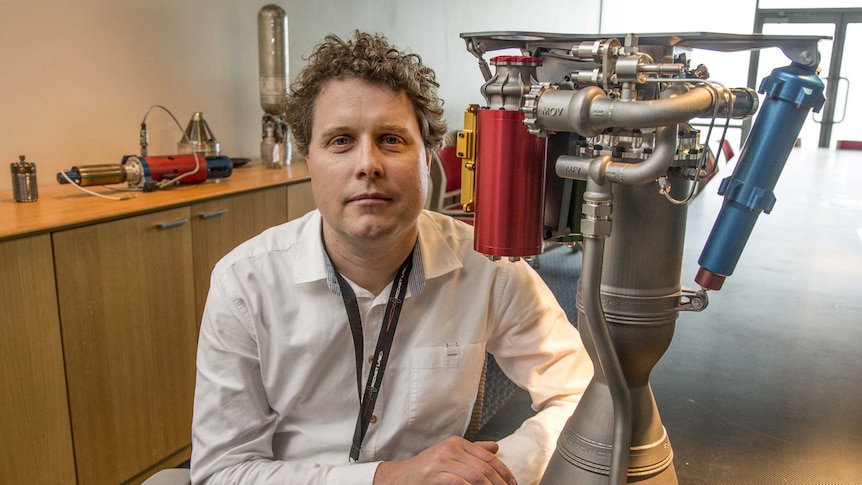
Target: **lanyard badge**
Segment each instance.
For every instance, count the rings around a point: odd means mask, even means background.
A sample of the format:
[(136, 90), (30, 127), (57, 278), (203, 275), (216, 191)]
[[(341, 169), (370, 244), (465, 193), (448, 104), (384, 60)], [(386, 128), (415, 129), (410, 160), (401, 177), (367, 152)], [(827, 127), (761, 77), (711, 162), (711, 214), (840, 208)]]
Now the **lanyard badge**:
[(361, 385), (363, 346), (363, 338), (360, 314), (356, 297), (351, 287), (335, 268), (335, 274), (340, 288), (353, 338), (356, 357), (356, 369), (357, 391), (360, 397), (360, 407), (350, 453), (350, 463), (358, 462), (360, 449), (372, 417), (374, 408), (390, 353), (401, 310), (406, 294), (409, 275), (412, 269), (413, 252), (412, 250), (397, 272), (384, 315), (371, 369), (363, 393)]

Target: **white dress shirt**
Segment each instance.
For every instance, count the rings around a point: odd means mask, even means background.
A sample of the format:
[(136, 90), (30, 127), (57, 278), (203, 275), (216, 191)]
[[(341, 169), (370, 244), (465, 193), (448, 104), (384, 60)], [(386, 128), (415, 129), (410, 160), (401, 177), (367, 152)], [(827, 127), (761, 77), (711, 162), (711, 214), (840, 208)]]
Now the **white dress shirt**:
[[(540, 277), (526, 262), (492, 262), (472, 249), (472, 226), (427, 210), (419, 217), (419, 236), (407, 294), (372, 419), (356, 465), (348, 462), (359, 407), (354, 346), (342, 298), (321, 238), (321, 215), (315, 210), (300, 219), (270, 229), (239, 246), (220, 261), (213, 272), (199, 339), (193, 430), (192, 473), (193, 483), (306, 484), (371, 484), (379, 462), (408, 458), (452, 435), (463, 435), (469, 423), (486, 355), (489, 351), (509, 378), (529, 392), (538, 414), (500, 442), (498, 455), (522, 485), (537, 483), (553, 452), (560, 431), (585, 390), (593, 369), (579, 336)], [(389, 294), (389, 287), (376, 296), (350, 282), (358, 299), (364, 336), (363, 383), (364, 387)]]

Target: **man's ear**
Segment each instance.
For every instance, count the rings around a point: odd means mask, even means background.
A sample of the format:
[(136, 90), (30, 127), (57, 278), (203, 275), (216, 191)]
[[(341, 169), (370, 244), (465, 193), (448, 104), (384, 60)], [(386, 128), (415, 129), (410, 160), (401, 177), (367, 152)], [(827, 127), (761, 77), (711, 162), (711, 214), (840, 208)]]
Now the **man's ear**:
[(426, 171), (430, 176), (430, 170), (433, 154), (432, 155), (432, 150), (428, 149), (426, 149)]
[(303, 158), (305, 162), (307, 170), (309, 174), (309, 178), (313, 178), (313, 167), (312, 169), (313, 163), (307, 154), (303, 157)]

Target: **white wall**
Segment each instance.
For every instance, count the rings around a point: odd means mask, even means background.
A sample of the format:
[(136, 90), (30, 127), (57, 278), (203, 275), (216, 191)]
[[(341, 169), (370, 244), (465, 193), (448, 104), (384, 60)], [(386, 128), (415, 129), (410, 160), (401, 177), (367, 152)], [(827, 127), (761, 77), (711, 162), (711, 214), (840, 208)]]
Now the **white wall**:
[(435, 1), (409, 0), (341, 1), (295, 0), (287, 2), (278, 2), (288, 12), (290, 33), (291, 73), (297, 73), (314, 44), (331, 32), (346, 38), (355, 29), (385, 33), (398, 47), (420, 54), (426, 64), (435, 69), (441, 86), (438, 94), (444, 99), (449, 122), (453, 129), (463, 127), (463, 111), (467, 104), (484, 102), (479, 90), (483, 82), (476, 59), (466, 50), (464, 41), (458, 36), (462, 33), (492, 31), (577, 32), (598, 32), (600, 0), (546, 0), (535, 6), (519, 0), (441, 0)]
[[(601, 31), (607, 33), (625, 33), (712, 32), (746, 34), (752, 33), (756, 8), (756, 0), (723, 0), (719, 8), (717, 4), (707, 4), (681, 3), (675, 0), (652, 0), (633, 9), (633, 0), (603, 0), (602, 7)], [(750, 55), (750, 50), (732, 53), (698, 50), (694, 50), (692, 56), (694, 66), (702, 62), (708, 66), (714, 79), (734, 87), (746, 85)]]
[[(635, 0), (602, 0), (602, 33), (625, 33), (712, 32), (746, 34), (752, 33), (757, 4), (757, 0), (723, 0), (720, 4), (694, 3), (682, 3), (675, 0), (653, 0), (649, 3), (635, 4)], [(729, 87), (742, 87), (747, 85), (750, 51), (723, 52), (693, 49), (690, 56), (692, 67), (702, 64), (707, 65), (712, 80), (720, 82)], [(742, 145), (742, 121), (732, 120), (725, 137), (738, 154)], [(711, 134), (706, 126), (701, 126), (701, 142), (706, 144), (709, 133), (709, 146), (717, 151), (725, 120), (719, 120), (716, 127)], [(709, 123), (709, 119), (703, 118), (695, 122)]]
[[(57, 171), (77, 164), (120, 163), (122, 155), (138, 153), (138, 130), (147, 108), (156, 103), (171, 109), (184, 127), (194, 111), (202, 111), (228, 155), (252, 155), (257, 145), (260, 111), (257, 91), (256, 9), (230, 0), (149, 0), (145, 1), (79, 0), (73, 3), (59, 0), (3, 1), (0, 12), (0, 159), (4, 167), (0, 182), (0, 190), (10, 190), (11, 179), (7, 166), (22, 154), (37, 164), (39, 185), (53, 184)], [(164, 112), (155, 111), (148, 116), (152, 154), (175, 153), (181, 132)]]
[[(259, 156), (260, 115), (257, 55), (257, 11), (267, 3), (230, 0), (75, 0), (0, 0), (0, 166), (0, 191), (11, 191), (11, 175), (6, 167), (22, 154), (37, 165), (39, 186), (55, 184), (56, 172), (77, 165), (120, 163), (122, 155), (139, 153), (138, 128), (149, 106), (161, 103), (173, 112), (184, 128), (194, 111), (202, 111), (227, 156)], [(600, 0), (575, 1), (547, 0), (538, 7), (514, 0), (443, 0), (432, 2), (421, 0), (276, 0), (289, 13), (290, 73), (296, 73), (313, 45), (330, 32), (345, 36), (355, 28), (383, 32), (398, 46), (415, 52), (437, 71), (452, 128), (461, 127), (463, 109), (469, 102), (482, 102), (478, 90), (482, 80), (474, 58), (467, 52), (458, 34), (464, 32), (495, 30), (523, 30), (557, 32), (597, 32)], [(164, 112), (155, 109), (148, 117), (151, 154), (175, 153), (181, 132)]]
[[(77, 165), (120, 163), (122, 155), (139, 153), (138, 129), (146, 111), (154, 104), (164, 105), (174, 113), (183, 127), (195, 111), (202, 111), (227, 156), (259, 157), (260, 115), (257, 52), (257, 12), (268, 1), (206, 0), (77, 0), (0, 0), (0, 166), (0, 191), (11, 191), (11, 177), (6, 167), (22, 154), (37, 164), (39, 185), (55, 184), (56, 172)], [(478, 89), (483, 82), (474, 57), (467, 52), (459, 33), (483, 31), (532, 31), (569, 33), (687, 31), (696, 30), (750, 32), (755, 0), (727, 0), (720, 11), (712, 11), (708, 26), (700, 22), (678, 23), (692, 6), (664, 0), (649, 3), (649, 8), (632, 0), (548, 0), (529, 6), (518, 0), (274, 0), (289, 13), (290, 74), (296, 75), (314, 44), (330, 33), (348, 37), (354, 28), (385, 33), (397, 46), (417, 53), (437, 72), (451, 128), (460, 129), (465, 105), (483, 101)], [(181, 132), (164, 112), (155, 109), (148, 116), (151, 154), (175, 153)], [(712, 69), (720, 80), (743, 86), (747, 54), (728, 77), (725, 69)]]

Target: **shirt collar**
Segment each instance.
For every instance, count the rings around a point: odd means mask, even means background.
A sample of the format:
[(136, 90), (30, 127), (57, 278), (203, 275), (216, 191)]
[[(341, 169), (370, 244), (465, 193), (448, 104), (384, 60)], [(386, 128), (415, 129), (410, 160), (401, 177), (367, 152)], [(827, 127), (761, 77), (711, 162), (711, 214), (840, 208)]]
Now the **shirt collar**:
[(422, 250), (422, 261), (425, 279), (430, 280), (464, 267), (450, 242), (450, 238), (456, 237), (452, 234), (444, 234), (437, 221), (432, 215), (439, 217), (444, 216), (423, 211), (419, 218), (419, 246)]
[(301, 229), (294, 253), (293, 267), (295, 272), (295, 281), (300, 284), (327, 279), (326, 268), (331, 266), (322, 243), (322, 218), (319, 211), (315, 210), (308, 215)]

